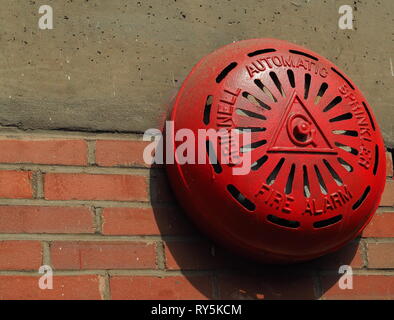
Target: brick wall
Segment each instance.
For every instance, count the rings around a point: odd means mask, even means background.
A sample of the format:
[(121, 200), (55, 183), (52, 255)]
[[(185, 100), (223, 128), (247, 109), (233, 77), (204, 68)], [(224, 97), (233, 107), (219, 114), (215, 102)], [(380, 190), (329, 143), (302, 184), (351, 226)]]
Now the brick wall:
[[(338, 252), (311, 262), (292, 266), (273, 267), (260, 265), (240, 258), (214, 245), (198, 232), (177, 206), (171, 194), (162, 167), (149, 168), (142, 161), (142, 150), (146, 144), (136, 135), (42, 132), (30, 133), (11, 131), (0, 134), (0, 299), (204, 299), (208, 298), (221, 299), (356, 299), (360, 298), (383, 299), (394, 299), (394, 184), (391, 154), (387, 153), (388, 160), (386, 189), (379, 210), (361, 237)], [(38, 286), (38, 268), (44, 264), (52, 266), (54, 271), (53, 290), (41, 290)], [(341, 264), (350, 264), (354, 270), (353, 290), (340, 290), (338, 269)]]

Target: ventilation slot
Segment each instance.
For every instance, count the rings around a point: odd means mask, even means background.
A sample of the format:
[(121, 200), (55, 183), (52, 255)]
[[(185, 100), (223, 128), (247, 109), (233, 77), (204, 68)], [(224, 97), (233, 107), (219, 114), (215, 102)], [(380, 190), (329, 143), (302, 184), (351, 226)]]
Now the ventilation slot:
[(260, 49), (262, 50), (257, 50), (253, 52), (246, 54), (250, 57), (253, 57), (259, 55), (267, 53), (274, 52), (277, 50), (273, 49)]
[(268, 221), (274, 224), (289, 228), (298, 228), (300, 225), (301, 224), (297, 221), (295, 221), (289, 220), (272, 215), (268, 215), (267, 218)]
[(284, 98), (285, 97), (286, 97), (285, 93), (279, 79), (278, 78), (275, 72), (270, 72), (270, 76), (278, 90)]
[(358, 150), (355, 149), (351, 147), (338, 142), (335, 142), (335, 145), (344, 150), (345, 151), (346, 151), (354, 155), (358, 155)]
[(378, 167), (379, 159), (379, 152), (378, 145), (375, 145), (375, 158), (373, 170), (373, 174), (376, 175)]
[(322, 176), (320, 172), (320, 171), (316, 165), (314, 165), (314, 170), (315, 168), (316, 175), (318, 179), (321, 191), (325, 196), (328, 192), (326, 185)]
[(288, 77), (289, 81), (290, 84), (292, 88), (295, 88), (295, 79), (294, 74), (292, 70), (288, 69), (287, 72)]
[(254, 171), (258, 170), (268, 159), (268, 157), (269, 156), (265, 155), (252, 164), (251, 169)]
[(257, 79), (253, 81), (255, 82), (255, 84), (266, 94), (268, 98), (272, 100), (273, 102), (277, 102), (277, 100), (270, 90), (265, 86), (264, 85), (261, 81), (262, 80)]
[(366, 102), (362, 102), (363, 105), (366, 111), (366, 113), (367, 113), (373, 129), (375, 132), (375, 124), (373, 120), (372, 116), (369, 110), (369, 109), (365, 103)]
[(204, 111), (203, 121), (205, 125), (208, 125), (210, 121), (210, 118), (211, 108), (213, 100), (213, 96), (211, 95), (209, 95), (206, 100)]
[(342, 180), (334, 169), (326, 159), (323, 159), (323, 161), (331, 175), (339, 187), (343, 185), (343, 181)]
[(280, 160), (272, 172), (271, 172), (266, 181), (268, 185), (272, 185), (274, 183), (277, 176), (282, 166), (286, 159), (282, 158)]
[(354, 87), (349, 80), (345, 77), (338, 71), (335, 68), (331, 67), (331, 69), (345, 81), (354, 91), (355, 88)]
[(305, 74), (305, 80), (304, 95), (304, 99), (307, 99), (309, 94), (309, 91), (311, 83), (311, 75), (309, 74)]
[(336, 122), (352, 119), (353, 116), (352, 113), (348, 112), (350, 113), (346, 113), (330, 119), (329, 122)]
[(236, 201), (237, 201), (245, 208), (250, 211), (254, 211), (256, 208), (255, 204), (248, 199), (233, 185), (229, 184), (228, 186), (227, 184), (227, 189)]
[(237, 63), (235, 62), (231, 62), (227, 67), (223, 69), (219, 75), (217, 76), (216, 81), (218, 83), (220, 83), (228, 74), (231, 71), (237, 66)]
[(339, 96), (335, 97), (323, 110), (323, 112), (326, 112), (330, 110), (334, 107), (341, 102), (342, 102), (342, 98)]
[(304, 164), (303, 169), (303, 175), (304, 193), (305, 197), (309, 198), (311, 194), (310, 191), (309, 179), (308, 176), (307, 168)]
[(349, 172), (352, 172), (353, 171), (353, 167), (347, 162), (343, 159), (339, 157), (337, 159), (338, 161), (345, 169), (346, 170)]
[(212, 142), (209, 140), (207, 140), (206, 143), (206, 150), (210, 163), (212, 166), (215, 172), (219, 174), (220, 173), (222, 172), (222, 168), (220, 164), (218, 161)]
[(307, 57), (316, 61), (320, 60), (319, 59), (307, 53), (295, 50), (289, 50), (289, 52), (294, 54), (301, 55)]
[(349, 136), (356, 137), (358, 136), (358, 132), (353, 130), (333, 130), (332, 132), (337, 135), (344, 135)]
[(328, 88), (328, 84), (326, 83), (322, 83), (322, 84), (315, 99), (314, 104), (317, 105), (325, 93)]
[(249, 152), (257, 148), (266, 144), (267, 142), (267, 140), (259, 140), (261, 141), (257, 141), (245, 146), (241, 147), (240, 150), (243, 153)]
[(256, 105), (259, 105), (264, 108), (268, 110), (272, 110), (270, 109), (272, 108), (259, 99), (247, 92), (243, 92), (242, 95), (244, 97), (247, 99), (252, 103)]
[(334, 224), (337, 223), (342, 220), (343, 216), (342, 215), (338, 215), (331, 218), (323, 220), (318, 221), (314, 223), (313, 222), (313, 227), (316, 228), (320, 228), (329, 226)]
[(241, 132), (245, 131), (248, 132), (248, 131), (251, 132), (262, 132), (266, 130), (266, 128), (262, 127), (236, 127), (235, 129)]
[(296, 167), (295, 164), (292, 164), (292, 165), (287, 182), (285, 189), (285, 193), (287, 194), (291, 194), (293, 185), (295, 170)]
[(356, 201), (352, 207), (353, 210), (355, 210), (361, 206), (361, 205), (364, 201), (368, 195), (370, 191), (370, 186), (367, 186), (367, 187), (360, 198)]
[(239, 115), (251, 117), (256, 119), (265, 120), (266, 120), (266, 117), (262, 115), (258, 114), (248, 110), (242, 109), (237, 109), (236, 112)]

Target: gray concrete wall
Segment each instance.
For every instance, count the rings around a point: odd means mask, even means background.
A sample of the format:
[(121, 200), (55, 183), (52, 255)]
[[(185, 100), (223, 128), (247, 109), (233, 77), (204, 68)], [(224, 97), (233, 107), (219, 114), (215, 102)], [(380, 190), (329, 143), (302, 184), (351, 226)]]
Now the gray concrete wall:
[[(213, 50), (230, 42), (249, 38), (272, 37), (287, 40), (307, 47), (330, 59), (346, 72), (364, 93), (374, 110), (388, 144), (394, 146), (393, 122), (394, 116), (392, 84), (394, 79), (390, 65), (390, 58), (394, 60), (393, 49), (394, 34), (393, 24), (394, 0), (367, 1), (295, 0), (291, 1), (259, 0), (230, 1), (224, 0), (133, 1), (117, 0), (21, 1), (1, 0), (0, 27), (0, 126), (14, 126), (24, 129), (65, 129), (70, 130), (142, 132), (148, 128), (157, 126), (167, 103), (191, 68), (199, 59)], [(354, 7), (354, 30), (339, 30), (338, 25), (338, 7), (344, 3)], [(40, 30), (38, 26), (38, 7), (44, 4), (50, 4), (54, 10), (54, 30)]]

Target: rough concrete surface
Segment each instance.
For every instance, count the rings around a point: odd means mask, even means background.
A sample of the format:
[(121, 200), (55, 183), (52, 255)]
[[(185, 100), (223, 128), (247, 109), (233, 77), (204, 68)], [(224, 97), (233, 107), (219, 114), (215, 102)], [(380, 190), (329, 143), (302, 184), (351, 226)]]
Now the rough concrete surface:
[[(142, 132), (148, 128), (157, 126), (166, 106), (193, 65), (202, 57), (217, 48), (233, 41), (251, 38), (272, 37), (286, 40), (305, 46), (330, 59), (346, 72), (361, 89), (374, 110), (388, 146), (394, 147), (393, 69), (389, 62), (394, 60), (393, 48), (394, 34), (393, 24), (394, 0), (369, 1), (295, 0), (291, 1), (259, 0), (228, 1), (222, 0), (128, 1), (124, 0), (100, 1), (87, 0), (25, 1), (2, 0), (0, 15), (0, 125), (31, 129), (63, 129), (70, 130)], [(354, 30), (339, 30), (338, 25), (338, 9), (343, 3), (354, 7)], [(40, 30), (38, 26), (38, 7), (44, 4), (52, 5), (54, 12), (54, 30)]]

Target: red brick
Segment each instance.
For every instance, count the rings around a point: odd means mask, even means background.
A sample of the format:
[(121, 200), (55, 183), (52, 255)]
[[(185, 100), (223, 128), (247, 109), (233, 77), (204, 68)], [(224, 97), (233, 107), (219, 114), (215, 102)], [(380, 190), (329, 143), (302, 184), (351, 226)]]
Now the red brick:
[(181, 269), (185, 270), (212, 269), (227, 265), (232, 262), (228, 260), (222, 255), (221, 250), (206, 242), (184, 241), (173, 241), (165, 243), (166, 269), (174, 269), (176, 270)]
[(5, 241), (0, 241), (0, 270), (38, 270), (42, 263), (42, 247), (40, 242), (36, 241), (20, 241), (9, 240)]
[(148, 167), (148, 165), (144, 162), (143, 157), (144, 148), (152, 142), (140, 141), (133, 141), (111, 140), (97, 140), (96, 143), (96, 163), (100, 166), (143, 166)]
[(380, 204), (380, 206), (394, 206), (394, 180), (386, 180), (386, 183), (385, 187)]
[(313, 261), (314, 266), (318, 267), (320, 269), (325, 269), (338, 270), (340, 266), (345, 265), (349, 265), (353, 268), (363, 268), (364, 264), (362, 257), (362, 251), (361, 244), (357, 241), (352, 241), (337, 251), (326, 255)]
[(150, 175), (150, 182), (149, 180), (150, 186), (149, 185), (150, 190), (151, 200), (153, 202), (164, 202), (175, 203), (176, 201), (172, 190), (167, 177), (164, 173), (158, 170), (155, 170), (157, 171)]
[(31, 184), (32, 174), (31, 172), (23, 171), (0, 171), (0, 198), (32, 198), (33, 193)]
[(163, 300), (187, 300), (212, 298), (212, 285), (211, 278), (207, 276), (192, 276), (188, 277), (180, 276), (159, 277), (149, 276), (116, 276), (110, 278), (111, 297), (115, 300), (136, 300), (141, 299), (152, 300), (156, 299)]
[(29, 163), (42, 164), (65, 165), (87, 165), (87, 146), (85, 141), (81, 140), (0, 140), (0, 162), (5, 163)]
[(368, 268), (394, 268), (394, 243), (367, 243), (368, 255)]
[(295, 272), (286, 272), (284, 269), (277, 272), (265, 270), (261, 275), (236, 274), (220, 275), (218, 279), (220, 296), (221, 299), (241, 300), (246, 299), (250, 300), (253, 299), (267, 299), (271, 300), (282, 299), (315, 299), (314, 283), (312, 275)]
[(382, 299), (390, 300), (394, 299), (394, 276), (376, 275), (353, 275), (353, 289), (340, 289), (338, 281), (341, 275), (329, 275), (325, 276), (322, 276), (321, 282), (323, 293), (323, 297), (326, 299), (351, 300), (356, 300), (375, 299), (384, 300)]
[(195, 230), (185, 216), (184, 212), (177, 208), (105, 208), (103, 211), (103, 234), (110, 235), (185, 235), (191, 235)]
[(46, 289), (44, 290), (39, 288), (39, 276), (10, 276), (0, 276), (0, 299), (3, 300), (96, 300), (101, 299), (100, 287), (102, 287), (103, 281), (99, 276), (95, 275), (62, 276), (53, 276), (53, 289)]
[(3, 233), (94, 233), (93, 217), (92, 213), (88, 208), (80, 207), (72, 207), (18, 206), (0, 206), (0, 232)]
[(386, 173), (387, 177), (393, 177), (393, 161), (391, 152), (386, 152)]
[(152, 269), (156, 268), (156, 254), (155, 245), (141, 242), (114, 242), (54, 242), (51, 246), (51, 257), (52, 265), (57, 269)]
[(394, 237), (394, 212), (377, 212), (372, 219), (363, 232), (363, 237)]
[(47, 173), (45, 176), (44, 191), (46, 200), (102, 200), (135, 201), (148, 201), (147, 182), (147, 178), (144, 176), (133, 175), (97, 174), (79, 174), (57, 173)]

